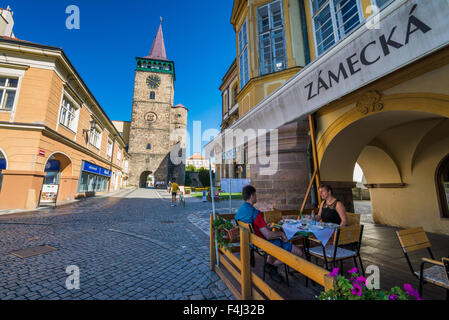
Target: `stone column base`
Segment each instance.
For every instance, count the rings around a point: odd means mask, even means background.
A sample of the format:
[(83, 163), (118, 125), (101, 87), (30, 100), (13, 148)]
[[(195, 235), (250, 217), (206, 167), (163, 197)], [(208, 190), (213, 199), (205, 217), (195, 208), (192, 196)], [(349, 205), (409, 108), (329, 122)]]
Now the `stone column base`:
[[(260, 173), (260, 169), (266, 167), (257, 163), (250, 164), (256, 160), (249, 154), (251, 184), (256, 188), (259, 206), (264, 207), (272, 207), (282, 210), (297, 210), (301, 207), (309, 182), (309, 169), (307, 163), (307, 149), (310, 138), (308, 134), (309, 126), (307, 120), (300, 120), (290, 124), (285, 125), (278, 129), (278, 149), (277, 162), (272, 171), (273, 175), (264, 175)], [(259, 139), (258, 143), (264, 142)], [(267, 141), (267, 146), (271, 142)]]

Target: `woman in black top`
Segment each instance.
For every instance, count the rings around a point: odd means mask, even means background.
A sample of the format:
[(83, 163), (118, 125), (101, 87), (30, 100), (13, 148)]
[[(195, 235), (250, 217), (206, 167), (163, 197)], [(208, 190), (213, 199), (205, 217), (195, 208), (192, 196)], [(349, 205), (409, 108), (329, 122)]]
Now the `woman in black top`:
[(341, 227), (346, 226), (347, 222), (346, 211), (344, 206), (342, 202), (336, 199), (333, 195), (333, 190), (330, 186), (326, 185), (321, 185), (319, 189), (320, 195), (323, 200), (320, 207), (318, 215), (316, 216), (316, 220), (321, 220), (327, 223), (336, 223)]

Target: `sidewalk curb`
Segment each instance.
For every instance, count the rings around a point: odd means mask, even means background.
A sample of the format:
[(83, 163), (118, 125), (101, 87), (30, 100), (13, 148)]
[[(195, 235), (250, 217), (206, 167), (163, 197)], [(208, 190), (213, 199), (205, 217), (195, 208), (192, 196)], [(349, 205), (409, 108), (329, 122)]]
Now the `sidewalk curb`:
[[(126, 195), (136, 190), (136, 187), (129, 188), (125, 188), (97, 196), (80, 198), (81, 199), (76, 199), (66, 202), (58, 204), (54, 207), (49, 206), (39, 207), (34, 209), (24, 210), (16, 209), (8, 210), (4, 210), (5, 212), (0, 211), (0, 219), (5, 219), (12, 218), (16, 215), (29, 213), (33, 212), (46, 210), (50, 208), (58, 208), (84, 201), (91, 201), (97, 199), (105, 198), (114, 196), (118, 195), (122, 193), (126, 194)], [(14, 211), (19, 210), (21, 211)]]

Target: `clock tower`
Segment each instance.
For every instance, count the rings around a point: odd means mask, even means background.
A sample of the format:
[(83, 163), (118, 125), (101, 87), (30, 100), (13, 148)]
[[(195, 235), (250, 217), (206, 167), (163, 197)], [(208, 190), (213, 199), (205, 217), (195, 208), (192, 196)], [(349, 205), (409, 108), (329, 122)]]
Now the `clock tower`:
[(129, 184), (141, 187), (149, 185), (157, 187), (165, 187), (174, 177), (179, 184), (183, 186), (185, 177), (185, 148), (183, 144), (186, 135), (187, 117), (187, 109), (181, 105), (173, 106), (175, 73), (174, 61), (167, 60), (161, 23), (155, 38), (149, 56), (136, 58), (136, 64), (132, 110), (132, 118), (130, 128), (129, 147), (128, 151), (131, 156), (129, 170)]

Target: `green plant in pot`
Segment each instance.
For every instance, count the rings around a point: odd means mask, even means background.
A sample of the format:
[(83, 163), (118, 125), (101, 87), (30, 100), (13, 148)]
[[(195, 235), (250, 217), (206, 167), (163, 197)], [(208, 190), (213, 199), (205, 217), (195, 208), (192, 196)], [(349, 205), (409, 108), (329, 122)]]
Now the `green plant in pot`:
[(413, 299), (418, 300), (422, 300), (417, 291), (409, 284), (404, 284), (404, 290), (397, 286), (392, 288), (389, 290), (379, 290), (367, 287), (367, 279), (363, 276), (359, 275), (356, 267), (348, 271), (352, 278), (348, 279), (341, 275), (339, 275), (339, 269), (335, 267), (329, 275), (330, 277), (334, 278), (335, 282), (334, 288), (326, 292), (322, 292), (318, 298), (321, 300), (408, 300)]
[(236, 232), (238, 232), (238, 227), (236, 227), (228, 220), (218, 215), (214, 221), (213, 224), (213, 229), (215, 233), (217, 241), (217, 246), (220, 248), (224, 248), (229, 251), (230, 250), (229, 246), (229, 242)]

